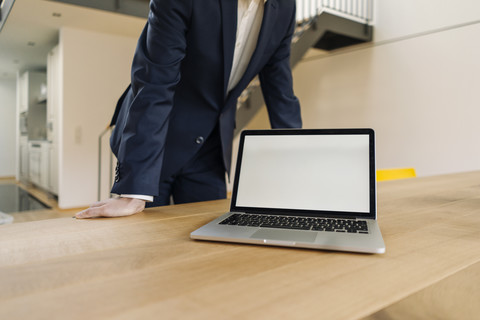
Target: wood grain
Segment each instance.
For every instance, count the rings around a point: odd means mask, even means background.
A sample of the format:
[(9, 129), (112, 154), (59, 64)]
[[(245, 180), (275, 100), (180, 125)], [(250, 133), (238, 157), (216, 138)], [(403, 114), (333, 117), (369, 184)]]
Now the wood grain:
[[(465, 271), (480, 263), (480, 171), (452, 175), (383, 182), (378, 185), (378, 215), (387, 250), (385, 255), (372, 255), (196, 241), (189, 239), (189, 233), (228, 210), (229, 204), (227, 200), (149, 209), (136, 216), (112, 219), (77, 220), (70, 218), (56, 219), (1, 226), (0, 234), (0, 319), (87, 319), (312, 319), (358, 319), (387, 310), (417, 294), (432, 288), (453, 276), (464, 274), (468, 280), (472, 273)], [(428, 307), (419, 304), (419, 312)], [(476, 290), (473, 298), (480, 299)]]
[(480, 263), (477, 263), (448, 277), (400, 301), (365, 318), (362, 320), (371, 320), (390, 319), (394, 320), (411, 319), (451, 319), (474, 320), (479, 319), (480, 309), (479, 299), (480, 295)]

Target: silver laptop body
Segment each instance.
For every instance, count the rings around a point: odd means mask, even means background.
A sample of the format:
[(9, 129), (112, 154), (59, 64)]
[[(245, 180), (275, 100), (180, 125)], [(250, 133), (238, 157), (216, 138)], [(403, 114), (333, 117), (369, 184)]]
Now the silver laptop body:
[(241, 133), (230, 211), (191, 233), (192, 239), (332, 250), (371, 253), (385, 253), (385, 245), (376, 218), (376, 189), (375, 138), (373, 129), (284, 129), (280, 130), (246, 130)]

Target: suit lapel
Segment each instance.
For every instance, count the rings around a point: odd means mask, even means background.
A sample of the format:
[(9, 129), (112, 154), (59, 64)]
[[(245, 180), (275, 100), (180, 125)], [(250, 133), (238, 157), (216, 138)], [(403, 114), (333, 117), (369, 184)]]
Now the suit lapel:
[(277, 17), (277, 0), (268, 0), (265, 4), (264, 10), (264, 14), (256, 48), (252, 56), (249, 66), (254, 65), (262, 54), (269, 41), (268, 40), (271, 36), (274, 30), (276, 24), (275, 24)]
[(233, 61), (233, 57), (236, 38), (237, 22), (237, 12), (238, 0), (219, 0), (221, 6), (222, 16), (223, 49), (224, 71), (224, 93), (226, 94), (229, 79)]
[[(271, 36), (274, 31), (276, 23), (277, 17), (277, 6), (278, 8), (277, 0), (268, 0), (265, 4), (264, 10), (264, 14), (256, 48), (252, 56), (248, 66), (244, 74), (239, 82), (239, 86), (245, 81), (245, 77), (251, 77), (252, 70), (254, 70), (266, 48), (269, 42), (268, 40)], [(231, 91), (234, 92), (236, 88)]]

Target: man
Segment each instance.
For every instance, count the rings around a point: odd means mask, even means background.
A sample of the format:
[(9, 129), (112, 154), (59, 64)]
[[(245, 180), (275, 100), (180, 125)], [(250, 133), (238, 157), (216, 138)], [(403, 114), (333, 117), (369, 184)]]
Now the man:
[(291, 40), (295, 26), (295, 0), (152, 0), (147, 24), (140, 37), (133, 62), (131, 86), (121, 99), (121, 107), (111, 141), (111, 147), (118, 160), (115, 182), (111, 192), (121, 196), (94, 204), (92, 207), (77, 214), (77, 218), (132, 215), (143, 210), (147, 201), (147, 206), (168, 205), (172, 196), (175, 203), (181, 203), (226, 198), (225, 172), (230, 170), (237, 98), (255, 76), (259, 76), (272, 128), (301, 127), (300, 106), (293, 92), (292, 78), (289, 61)]

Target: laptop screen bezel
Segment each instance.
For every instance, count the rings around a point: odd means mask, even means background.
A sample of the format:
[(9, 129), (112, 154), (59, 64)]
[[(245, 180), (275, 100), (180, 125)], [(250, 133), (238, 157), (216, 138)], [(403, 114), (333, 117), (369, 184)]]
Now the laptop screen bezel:
[[(370, 128), (356, 128), (354, 129), (282, 129), (260, 130), (245, 130), (241, 132), (239, 147), (235, 172), (230, 211), (237, 212), (276, 215), (305, 216), (318, 217), (316, 216), (338, 218), (355, 218), (376, 219), (376, 175), (375, 152), (375, 137), (374, 130)], [(239, 179), (243, 154), (244, 145), (246, 136), (260, 135), (264, 136), (269, 135), (368, 135), (369, 139), (369, 212), (355, 212), (333, 211), (316, 210), (286, 209), (258, 207), (236, 206)]]

